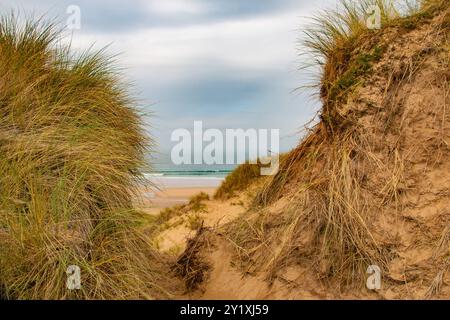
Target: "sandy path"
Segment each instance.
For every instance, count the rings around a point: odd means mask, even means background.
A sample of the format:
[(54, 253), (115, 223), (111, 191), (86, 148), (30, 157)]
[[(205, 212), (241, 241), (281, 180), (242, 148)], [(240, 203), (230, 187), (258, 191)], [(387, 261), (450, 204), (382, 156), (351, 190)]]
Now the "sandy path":
[[(211, 200), (206, 202), (207, 211), (201, 215), (204, 222), (204, 227), (209, 228), (208, 235), (208, 246), (204, 250), (204, 257), (210, 266), (207, 278), (198, 289), (179, 298), (182, 299), (219, 300), (221, 299), (240, 300), (258, 299), (256, 300), (273, 299), (342, 299), (367, 298), (372, 299), (377, 296), (363, 295), (343, 294), (325, 287), (322, 283), (318, 282), (315, 274), (311, 270), (303, 269), (298, 266), (285, 269), (271, 284), (266, 278), (267, 273), (263, 272), (243, 273), (236, 264), (236, 253), (231, 242), (223, 234), (221, 227), (247, 212), (248, 198), (242, 196), (228, 201)], [(179, 245), (184, 249), (188, 238), (196, 236), (193, 230), (183, 231), (183, 227), (178, 227), (166, 231), (162, 236), (167, 238), (176, 237)]]
[(267, 273), (261, 272), (255, 272), (251, 274), (244, 273), (233, 263), (236, 259), (235, 252), (230, 242), (221, 235), (213, 233), (210, 238), (211, 244), (206, 254), (206, 258), (211, 268), (207, 278), (196, 291), (181, 297), (185, 299), (208, 300), (297, 300), (350, 299), (373, 299), (380, 298), (375, 294), (354, 293), (350, 292), (344, 294), (336, 290), (324, 287), (324, 284), (317, 281), (316, 277), (311, 271), (298, 266), (285, 269), (277, 278), (270, 282), (266, 279)]

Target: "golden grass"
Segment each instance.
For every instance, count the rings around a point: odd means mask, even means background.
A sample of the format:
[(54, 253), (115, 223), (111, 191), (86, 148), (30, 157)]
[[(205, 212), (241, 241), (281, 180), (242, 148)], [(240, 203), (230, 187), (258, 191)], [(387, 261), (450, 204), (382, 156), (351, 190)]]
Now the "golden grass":
[(261, 177), (259, 164), (250, 164), (248, 162), (240, 165), (235, 169), (226, 177), (224, 182), (219, 187), (214, 196), (215, 199), (220, 199), (225, 200), (234, 197), (239, 192), (243, 190), (249, 186), (253, 182), (257, 179)]
[[(381, 266), (385, 265), (386, 260), (384, 251), (374, 238), (367, 223), (367, 206), (360, 184), (361, 178), (355, 167), (354, 150), (359, 148), (355, 131), (352, 136), (343, 136), (331, 145), (327, 143), (314, 145), (308, 145), (312, 140), (307, 140), (291, 153), (282, 163), (281, 170), (256, 196), (253, 210), (256, 214), (243, 216), (228, 227), (228, 235), (237, 248), (239, 255), (247, 268), (255, 268), (267, 271), (271, 280), (280, 268), (291, 263), (295, 256), (311, 260), (311, 266), (317, 273), (320, 278), (337, 280), (340, 284), (349, 285), (364, 274), (368, 265), (375, 263)], [(278, 200), (285, 202), (281, 211), (266, 208)], [(314, 133), (315, 140), (325, 136), (318, 131)]]
[[(136, 185), (142, 178), (140, 171), (146, 166), (144, 155), (151, 145), (142, 128), (141, 119), (135, 107), (135, 101), (128, 95), (128, 86), (103, 52), (87, 53), (77, 57), (60, 42), (61, 35), (56, 26), (41, 20), (20, 23), (13, 15), (0, 17), (0, 269), (0, 283), (9, 299), (60, 299), (71, 298), (90, 299), (151, 298), (168, 295), (168, 289), (173, 281), (168, 278), (167, 262), (151, 249), (148, 239), (138, 231), (142, 218), (131, 206), (131, 200), (137, 193)], [(67, 290), (66, 284), (68, 265), (78, 265), (81, 269), (81, 290)]]

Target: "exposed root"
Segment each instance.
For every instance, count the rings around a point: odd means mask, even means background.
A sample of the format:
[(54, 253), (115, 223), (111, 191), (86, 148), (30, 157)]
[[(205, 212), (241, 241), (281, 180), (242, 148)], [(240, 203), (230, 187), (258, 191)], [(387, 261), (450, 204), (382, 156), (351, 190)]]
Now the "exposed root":
[(174, 272), (184, 279), (187, 292), (191, 292), (197, 289), (200, 284), (206, 279), (206, 276), (210, 268), (209, 264), (205, 260), (204, 255), (204, 250), (210, 246), (208, 238), (208, 229), (202, 226), (197, 232), (195, 236), (187, 241), (187, 246), (185, 250), (178, 259), (174, 267)]

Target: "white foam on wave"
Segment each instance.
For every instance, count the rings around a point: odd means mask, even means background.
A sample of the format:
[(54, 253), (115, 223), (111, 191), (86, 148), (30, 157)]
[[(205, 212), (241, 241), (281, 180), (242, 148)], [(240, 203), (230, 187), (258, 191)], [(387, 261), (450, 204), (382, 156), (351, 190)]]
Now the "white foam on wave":
[(186, 188), (217, 187), (220, 185), (225, 178), (223, 177), (199, 176), (151, 176), (146, 178), (148, 178), (150, 182), (161, 188)]

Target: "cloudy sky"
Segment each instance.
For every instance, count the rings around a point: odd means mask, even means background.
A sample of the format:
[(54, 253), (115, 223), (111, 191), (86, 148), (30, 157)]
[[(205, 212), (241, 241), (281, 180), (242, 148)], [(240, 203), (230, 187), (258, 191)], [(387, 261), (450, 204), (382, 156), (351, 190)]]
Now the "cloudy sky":
[(45, 14), (65, 23), (68, 17), (67, 8), (71, 5), (78, 5), (81, 11), (81, 28), (67, 35), (75, 49), (83, 50), (93, 45), (96, 50), (109, 45), (107, 52), (111, 54), (119, 53), (118, 64), (123, 67), (126, 76), (134, 85), (134, 90), (144, 109), (153, 112), (153, 116), (147, 120), (148, 129), (156, 138), (161, 153), (167, 154), (171, 148), (170, 135), (175, 128), (193, 128), (193, 120), (202, 120), (205, 128), (255, 128), (280, 129), (282, 150), (287, 150), (296, 145), (301, 135), (302, 126), (313, 117), (319, 106), (309, 93), (292, 90), (305, 83), (307, 75), (297, 70), (301, 62), (298, 57), (298, 41), (308, 18), (322, 8), (336, 7), (336, 0), (131, 0), (124, 1), (112, 0), (38, 0), (0, 0), (1, 11), (13, 8), (24, 13)]

